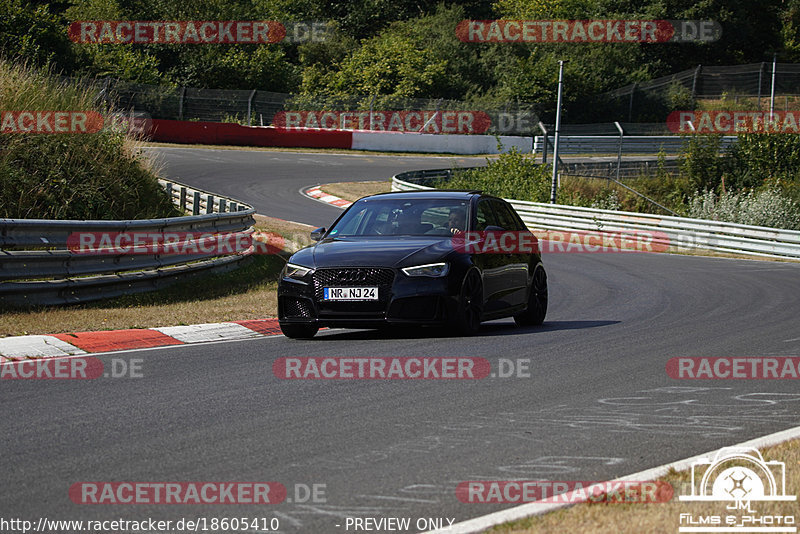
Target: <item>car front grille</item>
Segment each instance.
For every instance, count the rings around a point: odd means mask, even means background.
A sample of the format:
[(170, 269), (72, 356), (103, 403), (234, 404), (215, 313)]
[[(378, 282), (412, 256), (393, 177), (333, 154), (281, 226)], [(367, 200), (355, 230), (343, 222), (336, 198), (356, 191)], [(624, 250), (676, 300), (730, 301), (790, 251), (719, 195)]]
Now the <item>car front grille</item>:
[(310, 318), (314, 316), (314, 313), (312, 305), (310, 301), (302, 298), (282, 297), (286, 317), (305, 318)]
[[(327, 268), (314, 271), (313, 280), (316, 300), (319, 304), (321, 313), (328, 312), (338, 313), (359, 312), (369, 313), (384, 312), (391, 295), (391, 290), (395, 275), (393, 269), (383, 268)], [(378, 287), (378, 301), (331, 302), (323, 300), (324, 287)]]

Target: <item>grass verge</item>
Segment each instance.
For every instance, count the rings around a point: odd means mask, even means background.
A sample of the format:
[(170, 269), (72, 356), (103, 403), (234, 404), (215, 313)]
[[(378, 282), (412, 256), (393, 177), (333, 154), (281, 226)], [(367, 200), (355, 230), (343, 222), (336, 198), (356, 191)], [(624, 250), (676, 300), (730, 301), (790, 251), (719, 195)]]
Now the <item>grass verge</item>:
[(353, 202), (365, 196), (391, 191), (391, 180), (383, 181), (351, 182), (345, 182), (324, 184), (320, 186), (321, 190), (331, 195)]
[[(0, 310), (0, 337), (25, 335), (167, 326), (265, 318), (277, 316), (277, 279), (286, 259), (278, 255), (256, 255), (239, 269), (219, 274), (198, 275), (158, 291), (128, 295), (108, 300), (71, 306)], [(284, 235), (289, 241), (305, 243), (300, 237), (309, 234), (310, 226), (257, 215), (256, 230)]]
[[(680, 514), (689, 513), (696, 517), (703, 515), (716, 515), (724, 517), (730, 515), (742, 518), (743, 512), (726, 510), (725, 503), (713, 502), (685, 502), (678, 499), (678, 495), (691, 495), (691, 470), (678, 472), (674, 471), (658, 480), (671, 484), (675, 492), (670, 502), (649, 504), (581, 504), (546, 514), (500, 525), (488, 531), (494, 534), (534, 534), (572, 532), (592, 533), (597, 532), (632, 533), (677, 533), (680, 527), (689, 525), (680, 523)], [(786, 495), (797, 495), (800, 490), (800, 440), (793, 440), (773, 446), (759, 449), (765, 461), (776, 460), (784, 462), (786, 469)], [(792, 516), (798, 516), (798, 502), (753, 502), (752, 507), (758, 514)]]

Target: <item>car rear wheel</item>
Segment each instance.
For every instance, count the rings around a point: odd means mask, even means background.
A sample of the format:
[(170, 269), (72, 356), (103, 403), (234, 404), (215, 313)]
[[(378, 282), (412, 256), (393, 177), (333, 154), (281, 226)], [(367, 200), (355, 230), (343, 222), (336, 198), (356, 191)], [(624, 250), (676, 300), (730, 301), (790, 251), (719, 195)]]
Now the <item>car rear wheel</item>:
[(514, 316), (515, 321), (518, 326), (534, 326), (541, 325), (544, 321), (546, 315), (548, 300), (547, 275), (542, 265), (538, 264), (535, 269), (529, 296), (527, 309), (523, 312)]
[(468, 272), (463, 281), (459, 297), (459, 306), (453, 324), (454, 329), (459, 335), (468, 336), (477, 333), (480, 328), (482, 312), (483, 312), (483, 292), (482, 281), (478, 271), (473, 269)]
[(285, 324), (281, 323), (280, 326), (282, 332), (286, 337), (294, 339), (308, 339), (313, 338), (319, 329), (316, 325), (293, 324)]

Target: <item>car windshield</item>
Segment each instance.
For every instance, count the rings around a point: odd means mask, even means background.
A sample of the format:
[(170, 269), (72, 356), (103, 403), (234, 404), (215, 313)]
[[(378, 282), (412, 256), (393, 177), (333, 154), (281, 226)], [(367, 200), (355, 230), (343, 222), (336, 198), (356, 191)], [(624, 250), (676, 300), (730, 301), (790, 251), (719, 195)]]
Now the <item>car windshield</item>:
[(377, 198), (358, 201), (331, 229), (328, 235), (334, 237), (393, 235), (416, 236), (448, 236), (464, 232), (467, 227), (468, 200), (438, 199), (386, 199)]

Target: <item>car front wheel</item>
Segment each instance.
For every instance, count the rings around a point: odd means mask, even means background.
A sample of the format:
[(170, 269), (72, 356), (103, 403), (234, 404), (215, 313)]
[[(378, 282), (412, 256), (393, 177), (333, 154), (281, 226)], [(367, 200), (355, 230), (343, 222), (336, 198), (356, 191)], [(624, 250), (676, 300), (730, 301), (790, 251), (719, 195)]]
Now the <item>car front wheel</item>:
[(456, 332), (463, 336), (469, 336), (477, 333), (480, 328), (482, 312), (483, 312), (483, 289), (481, 277), (477, 270), (469, 270), (463, 281), (459, 297), (459, 305), (453, 323), (453, 327)]

